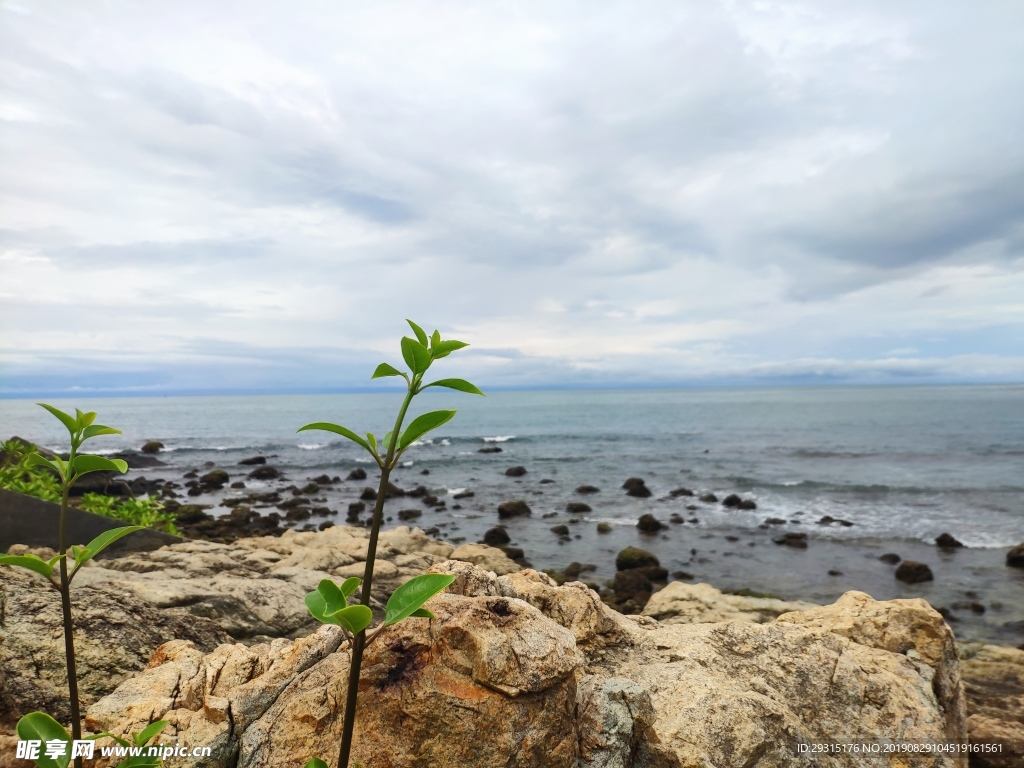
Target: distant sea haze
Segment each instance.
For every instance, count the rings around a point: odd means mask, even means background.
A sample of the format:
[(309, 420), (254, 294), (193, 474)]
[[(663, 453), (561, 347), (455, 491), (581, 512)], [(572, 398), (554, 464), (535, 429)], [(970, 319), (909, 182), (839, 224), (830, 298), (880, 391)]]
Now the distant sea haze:
[[(495, 392), (485, 398), (445, 393), (424, 395), (416, 401), (421, 409), (458, 408), (457, 417), (406, 453), (406, 474), (428, 468), (432, 489), (474, 488), (478, 504), (505, 501), (512, 492), (502, 471), (509, 465), (523, 465), (531, 474), (559, 480), (530, 502), (535, 514), (563, 510), (576, 485), (594, 484), (605, 491), (587, 499), (595, 519), (634, 524), (639, 503), (618, 489), (627, 477), (642, 476), (657, 498), (679, 487), (721, 495), (734, 492), (757, 501), (758, 514), (743, 514), (723, 508), (702, 509), (701, 524), (710, 528), (756, 526), (767, 516), (816, 520), (826, 514), (855, 524), (817, 529), (816, 535), (840, 538), (915, 539), (928, 542), (947, 530), (970, 547), (1006, 547), (1024, 540), (1024, 385), (977, 385), (969, 386)], [(176, 475), (210, 461), (229, 469), (248, 456), (276, 454), (271, 463), (297, 478), (325, 472), (341, 474), (369, 462), (360, 449), (328, 432), (295, 432), (303, 424), (324, 419), (383, 436), (391, 427), (400, 396), (383, 394), (122, 398), (51, 401), (59, 406), (98, 410), (102, 422), (121, 428), (125, 435), (95, 440), (90, 444), (103, 452), (134, 448), (153, 438), (165, 443), (166, 474)], [(19, 435), (58, 450), (66, 443), (59, 424), (30, 400), (3, 400), (0, 405), (3, 436)], [(685, 504), (684, 496), (662, 507), (666, 516)], [(501, 446), (501, 454), (479, 453), (484, 446)]]

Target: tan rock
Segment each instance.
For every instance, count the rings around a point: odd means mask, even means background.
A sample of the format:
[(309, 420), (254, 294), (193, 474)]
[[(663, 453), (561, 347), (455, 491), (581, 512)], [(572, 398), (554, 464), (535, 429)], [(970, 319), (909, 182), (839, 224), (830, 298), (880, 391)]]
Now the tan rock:
[(966, 643), (961, 648), (961, 667), (969, 716), (967, 722), (969, 738), (973, 745), (996, 745), (998, 752), (977, 752), (972, 758), (972, 768), (1015, 768), (1024, 764), (1024, 650), (978, 643)]
[(816, 607), (816, 604), (799, 601), (787, 601), (771, 598), (759, 598), (727, 594), (706, 583), (691, 584), (680, 582), (673, 582), (652, 595), (643, 610), (643, 614), (666, 624), (683, 623), (710, 623), (726, 621), (751, 621), (762, 623), (773, 620), (784, 613)]
[(479, 566), (500, 576), (516, 572), (522, 568), (513, 561), (501, 550), (484, 544), (466, 543), (453, 550), (450, 555), (451, 559), (469, 562)]

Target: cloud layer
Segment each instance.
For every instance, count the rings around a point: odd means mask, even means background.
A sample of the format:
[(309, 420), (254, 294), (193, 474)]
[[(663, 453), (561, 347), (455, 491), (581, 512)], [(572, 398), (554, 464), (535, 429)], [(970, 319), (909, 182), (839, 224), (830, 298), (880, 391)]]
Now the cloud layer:
[(1024, 7), (1019, 3), (883, 2), (327, 3), (248, 2), (3, 4), (0, 18), (0, 395), (82, 390), (120, 392), (317, 390), (361, 386), (378, 360), (395, 358), (406, 315), (474, 344), (452, 367), (491, 386), (811, 382), (1023, 381), (1024, 368)]

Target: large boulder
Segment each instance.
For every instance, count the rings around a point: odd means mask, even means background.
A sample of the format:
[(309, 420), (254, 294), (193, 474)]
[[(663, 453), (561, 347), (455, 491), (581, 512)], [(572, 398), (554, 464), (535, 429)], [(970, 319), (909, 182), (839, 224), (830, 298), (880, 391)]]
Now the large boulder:
[(500, 549), (484, 544), (466, 543), (453, 550), (450, 557), (455, 560), (468, 562), (500, 575), (510, 574), (522, 568), (507, 556), (505, 552)]
[(1024, 568), (1024, 543), (1021, 543), (1010, 549), (1006, 556), (1006, 565), (1009, 567)]
[[(696, 624), (662, 624), (645, 615), (631, 619), (612, 612), (583, 584), (556, 585), (549, 577), (528, 569), (501, 577), (465, 562), (445, 561), (430, 569), (457, 577), (448, 590), (428, 603), (436, 620), (413, 619), (389, 628), (366, 650), (353, 757), (367, 765), (407, 768), (422, 766), (574, 768), (679, 768), (683, 766), (861, 766), (858, 754), (834, 755), (826, 762), (801, 747), (813, 743), (887, 740), (933, 742), (966, 736), (958, 662), (952, 635), (940, 616), (920, 600), (874, 601), (861, 593), (848, 593), (833, 605), (788, 614), (765, 624), (743, 621)], [(338, 629), (325, 626), (309, 637), (252, 646), (226, 645), (207, 655), (177, 640), (158, 649), (147, 669), (89, 708), (88, 727), (124, 733), (159, 717), (172, 722), (160, 741), (212, 747), (211, 767), (237, 765), (252, 768), (299, 765), (314, 755), (330, 759), (337, 749), (349, 656)], [(905, 764), (946, 768), (965, 765), (962, 758), (946, 755)], [(185, 759), (169, 758), (167, 766), (186, 765)]]
[(770, 621), (785, 613), (817, 607), (814, 603), (726, 594), (706, 583), (690, 584), (677, 581), (654, 593), (643, 610), (643, 614), (666, 624), (710, 623), (741, 620), (762, 623)]
[(964, 683), (968, 712), (967, 726), (970, 740), (973, 744), (998, 746), (998, 752), (979, 752), (972, 756), (971, 768), (1016, 768), (1024, 764), (1024, 650), (977, 643), (967, 643), (960, 648), (961, 672)]

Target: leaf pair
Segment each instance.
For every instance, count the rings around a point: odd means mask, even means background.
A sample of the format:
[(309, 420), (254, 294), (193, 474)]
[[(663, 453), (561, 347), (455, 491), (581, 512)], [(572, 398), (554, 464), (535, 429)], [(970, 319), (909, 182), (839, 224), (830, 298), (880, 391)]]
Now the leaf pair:
[[(75, 571), (119, 539), (137, 530), (142, 530), (144, 526), (126, 526), (105, 531), (83, 547), (72, 545), (71, 552)], [(62, 556), (59, 555), (46, 561), (34, 554), (18, 555), (8, 555), (0, 554), (0, 565), (7, 565), (20, 567), (38, 573), (51, 580), (54, 568)]]
[(371, 623), (373, 618), (371, 609), (364, 605), (348, 605), (348, 599), (359, 586), (361, 579), (351, 576), (339, 586), (330, 579), (325, 579), (320, 582), (317, 589), (307, 594), (304, 600), (306, 607), (315, 618), (322, 623), (329, 623), (342, 627), (354, 635), (362, 631)]
[[(16, 728), (19, 739), (23, 741), (38, 741), (45, 747), (46, 743), (56, 741), (65, 743), (64, 754), (54, 758), (46, 757), (44, 751), (33, 760), (38, 768), (67, 768), (71, 760), (71, 751), (72, 739), (64, 727), (48, 714), (41, 712), (32, 712), (22, 717), (18, 722)], [(134, 746), (141, 747), (157, 736), (168, 725), (168, 721), (161, 720), (150, 724), (139, 733), (131, 735)], [(155, 756), (136, 756), (127, 758), (119, 763), (117, 768), (151, 768), (161, 764), (162, 758)], [(111, 738), (124, 747), (132, 746), (131, 742), (107, 732), (85, 738), (93, 740), (105, 737)]]
[(77, 445), (86, 440), (101, 435), (122, 434), (120, 430), (101, 425), (93, 424), (97, 414), (93, 412), (84, 413), (76, 408), (76, 416), (73, 417), (54, 407), (44, 403), (37, 403), (61, 421), (71, 434), (73, 445)]

